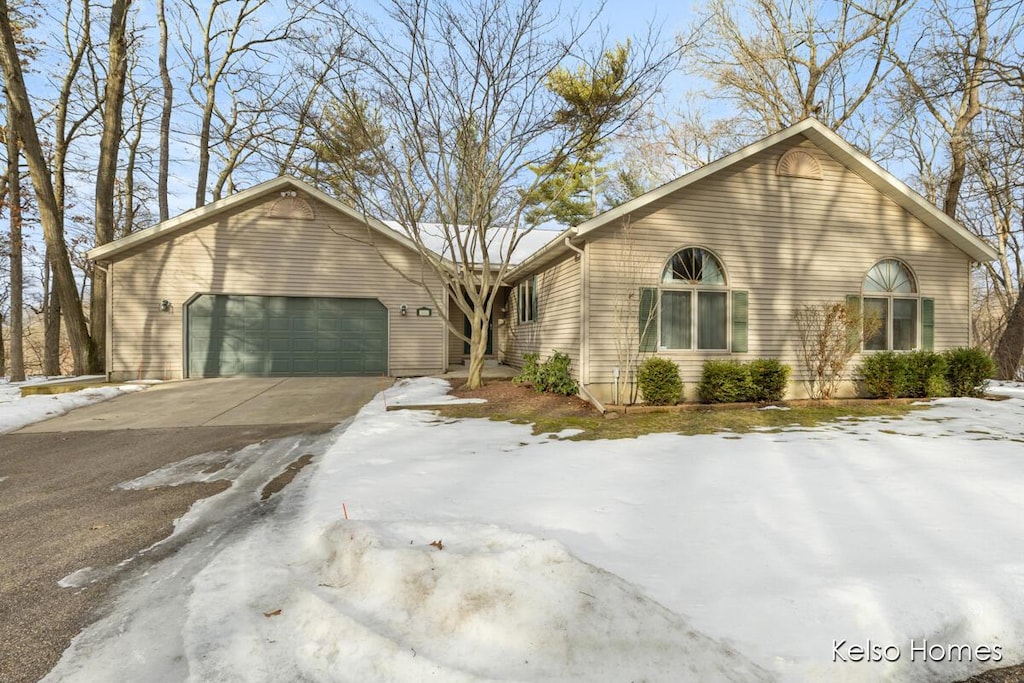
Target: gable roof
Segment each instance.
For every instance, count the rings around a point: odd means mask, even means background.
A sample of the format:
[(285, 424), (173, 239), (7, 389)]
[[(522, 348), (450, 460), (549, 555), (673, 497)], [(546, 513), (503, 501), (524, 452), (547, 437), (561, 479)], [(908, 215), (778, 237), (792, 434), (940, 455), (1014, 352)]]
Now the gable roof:
[(870, 185), (956, 246), (977, 262), (994, 260), (999, 255), (992, 247), (934, 206), (919, 194), (848, 143), (832, 130), (815, 119), (809, 118), (800, 122), (637, 197), (576, 226), (575, 235), (581, 238), (607, 224), (623, 217), (671, 194), (788, 139), (802, 135), (859, 176)]
[(383, 235), (415, 251), (417, 246), (404, 235), (400, 234), (377, 219), (366, 215), (304, 182), (289, 176), (281, 176), (177, 216), (109, 243), (95, 247), (87, 252), (87, 258), (96, 261), (110, 261), (112, 257), (160, 238), (187, 230), (233, 208), (264, 196), (290, 190), (298, 191), (366, 225)]

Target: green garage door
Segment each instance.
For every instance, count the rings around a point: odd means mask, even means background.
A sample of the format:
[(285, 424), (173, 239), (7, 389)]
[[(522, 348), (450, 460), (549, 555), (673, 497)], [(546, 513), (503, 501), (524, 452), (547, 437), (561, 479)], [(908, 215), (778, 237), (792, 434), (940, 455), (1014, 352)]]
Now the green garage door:
[(388, 329), (387, 309), (375, 299), (312, 298), (204, 294), (195, 298), (187, 307), (187, 344), (189, 377), (241, 376), (306, 376), (383, 374), (387, 371)]

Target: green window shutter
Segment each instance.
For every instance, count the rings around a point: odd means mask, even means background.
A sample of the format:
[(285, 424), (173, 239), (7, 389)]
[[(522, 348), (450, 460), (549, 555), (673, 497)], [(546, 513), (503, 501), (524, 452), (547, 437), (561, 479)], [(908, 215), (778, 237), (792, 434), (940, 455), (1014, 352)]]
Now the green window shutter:
[(641, 287), (640, 291), (638, 324), (639, 322), (639, 351), (644, 352), (652, 352), (657, 350), (657, 296), (658, 292), (657, 288)]
[(932, 351), (934, 347), (934, 298), (921, 298), (922, 322), (922, 350)]
[[(862, 304), (861, 296), (857, 294), (851, 294), (846, 296), (846, 304), (847, 314), (857, 321), (861, 320)], [(848, 327), (847, 334), (848, 344), (852, 347), (860, 348), (861, 344), (861, 338), (863, 334), (863, 322), (859, 322), (856, 327)]]
[(746, 353), (748, 350), (748, 293), (745, 291), (732, 291), (732, 352), (737, 353)]

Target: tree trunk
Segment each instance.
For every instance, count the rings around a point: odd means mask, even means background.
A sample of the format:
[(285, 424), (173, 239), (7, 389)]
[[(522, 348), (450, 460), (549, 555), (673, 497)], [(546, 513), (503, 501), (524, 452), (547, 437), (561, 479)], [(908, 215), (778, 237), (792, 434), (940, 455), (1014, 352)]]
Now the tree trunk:
[(990, 9), (989, 0), (974, 0), (975, 17), (976, 49), (970, 57), (972, 63), (966, 76), (965, 91), (950, 139), (951, 166), (949, 172), (943, 206), (943, 212), (955, 220), (962, 186), (965, 178), (967, 165), (967, 151), (970, 143), (969, 136), (972, 122), (982, 111), (980, 96), (985, 70), (988, 66), (987, 55), (989, 37), (987, 25)]
[(164, 4), (164, 0), (157, 0), (157, 18), (159, 26), (160, 35), (158, 63), (163, 92), (163, 98), (160, 122), (157, 190), (159, 210), (159, 221), (165, 221), (169, 218), (168, 195), (169, 149), (170, 126), (173, 101), (173, 86), (167, 64), (168, 35)]
[(465, 388), (470, 389), (476, 389), (484, 385), (482, 377), (487, 346), (488, 328), (487, 320), (481, 311), (475, 310), (470, 320), (471, 335), (470, 340), (470, 352), (468, 376)]
[(1006, 326), (997, 346), (994, 359), (997, 366), (997, 379), (1004, 380), (1014, 380), (1020, 367), (1021, 358), (1024, 353), (1024, 287), (1018, 293), (1016, 301), (1007, 320)]
[(0, 59), (7, 88), (8, 115), (13, 121), (27, 161), (35, 192), (37, 207), (50, 262), (53, 270), (53, 284), (60, 301), (74, 358), (75, 372), (82, 373), (88, 368), (92, 344), (64, 238), (64, 229), (60, 211), (56, 201), (51, 176), (35, 124), (35, 119), (25, 85), (20, 58), (14, 39), (7, 0), (0, 0)]
[(19, 147), (13, 125), (10, 121), (7, 130), (8, 178), (8, 186), (10, 229), (10, 382), (25, 381), (23, 343), (23, 285), (22, 222)]
[(43, 374), (47, 376), (56, 376), (62, 374), (60, 359), (61, 317), (61, 309), (59, 300), (53, 288), (49, 260), (45, 267), (44, 290), (44, 338), (43, 361)]
[(205, 205), (209, 173), (210, 155), (210, 142), (215, 93), (212, 88), (208, 88), (206, 94), (207, 99), (202, 113), (198, 154), (199, 155), (195, 201), (196, 209)]
[[(127, 17), (130, 0), (114, 0), (111, 7), (108, 41), (109, 59), (104, 96), (105, 105), (95, 188), (95, 247), (111, 242), (114, 237), (114, 196), (119, 148), (122, 137), (122, 115), (127, 69), (127, 45), (126, 41)], [(90, 314), (92, 335), (88, 373), (103, 372), (106, 342), (107, 272), (100, 268), (94, 268), (92, 278)]]

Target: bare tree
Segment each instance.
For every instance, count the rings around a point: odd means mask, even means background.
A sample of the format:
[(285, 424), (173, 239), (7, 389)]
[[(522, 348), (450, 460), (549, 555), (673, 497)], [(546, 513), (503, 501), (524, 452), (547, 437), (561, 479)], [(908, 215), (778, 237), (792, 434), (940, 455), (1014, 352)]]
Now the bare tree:
[(7, 92), (8, 114), (12, 119), (29, 168), (43, 231), (53, 272), (53, 284), (59, 298), (74, 356), (75, 371), (81, 373), (88, 369), (91, 355), (91, 340), (65, 243), (62, 216), (55, 196), (50, 167), (45, 157), (35, 122), (35, 118), (25, 84), (18, 46), (15, 42), (11, 24), (11, 13), (6, 0), (0, 0), (0, 56)]
[(986, 113), (983, 134), (974, 136), (985, 141), (972, 150), (977, 157), (974, 166), (990, 208), (1001, 270), (1000, 274), (993, 273), (992, 281), (1001, 286), (1006, 321), (994, 352), (998, 379), (1019, 379), (1021, 359), (1024, 352), (1024, 260), (1021, 253), (1024, 239), (1024, 121), (1024, 56), (1019, 51), (1006, 61), (989, 61), (991, 76), (1002, 94)]
[[(101, 135), (95, 185), (95, 247), (113, 241), (115, 224), (114, 209), (114, 196), (120, 147), (123, 137), (122, 114), (128, 63), (127, 29), (130, 0), (113, 0), (110, 11), (108, 35), (108, 64), (104, 92)], [(106, 344), (107, 271), (96, 267), (93, 271), (91, 294), (91, 319), (92, 355), (90, 371), (94, 372), (103, 368)]]
[[(523, 223), (526, 198), (543, 177), (529, 172), (531, 168), (558, 169), (561, 161), (607, 139), (616, 126), (636, 115), (656, 89), (678, 51), (658, 55), (656, 45), (634, 43), (628, 69), (616, 74), (601, 69), (606, 51), (599, 47), (588, 62), (573, 58), (584, 53), (583, 38), (594, 24), (547, 13), (539, 0), (464, 2), (440, 0), (392, 0), (386, 7), (387, 20), (383, 24), (348, 11), (338, 17), (354, 40), (350, 59), (360, 70), (356, 77), (337, 80), (336, 102), (362, 97), (380, 107), (363, 128), (367, 132), (378, 120), (387, 133), (387, 142), (368, 151), (379, 173), (349, 178), (360, 209), (370, 215), (393, 218), (415, 246), (433, 278), (441, 279), (445, 296), (456, 304), (446, 321), (451, 332), (470, 346), (468, 387), (480, 386), (490, 318), (500, 284), (504, 281), (512, 254), (529, 227)], [(571, 104), (548, 89), (550, 74), (570, 68), (580, 81), (582, 100)], [(448, 310), (447, 302), (428, 288), (438, 310)], [(422, 226), (428, 221), (436, 226), (430, 235)], [(463, 332), (463, 315), (472, 333)], [(440, 242), (440, 254), (430, 248)]]
[(710, 0), (702, 20), (703, 38), (692, 64), (714, 84), (718, 96), (733, 103), (738, 117), (763, 131), (775, 132), (812, 115), (836, 130), (847, 127), (891, 68), (886, 61), (887, 49), (910, 0), (870, 0), (866, 3), (849, 0), (795, 0), (789, 3), (778, 0), (749, 0), (739, 4), (725, 0)]
[(165, 0), (157, 0), (157, 19), (159, 31), (158, 66), (162, 89), (161, 115), (159, 129), (159, 149), (157, 183), (157, 196), (159, 209), (159, 221), (166, 221), (169, 217), (168, 192), (168, 181), (170, 157), (170, 132), (173, 103), (173, 84), (168, 66), (168, 46), (169, 40), (165, 8)]
[(1019, 365), (1024, 335), (1024, 307), (1015, 305), (1022, 287), (1021, 250), (1024, 227), (1021, 217), (1022, 194), (1020, 178), (1024, 168), (1021, 126), (1024, 107), (1021, 102), (1019, 49), (1015, 47), (1024, 19), (1019, 12), (1019, 4), (993, 0), (975, 0), (966, 8), (939, 2), (925, 6), (920, 34), (905, 58), (894, 51), (889, 58), (899, 67), (900, 79), (892, 85), (893, 118), (899, 119), (894, 144), (913, 154), (925, 192), (948, 214), (994, 245), (1000, 257), (994, 262), (981, 265), (987, 277), (985, 305), (974, 310), (987, 319), (975, 322), (976, 329), (984, 328), (997, 337), (993, 342), (1001, 376), (1012, 379)]
[(988, 60), (993, 49), (989, 33), (991, 0), (973, 0), (973, 23), (965, 28), (956, 12), (946, 3), (935, 3), (925, 15), (924, 32), (906, 59), (890, 46), (889, 59), (901, 70), (904, 87), (910, 94), (903, 100), (925, 109), (946, 134), (949, 151), (949, 164), (942, 201), (943, 212), (955, 219), (961, 190), (967, 170), (971, 124), (982, 111), (982, 93)]
[(716, 118), (711, 116), (697, 96), (692, 94), (686, 98), (683, 106), (673, 108), (667, 112), (646, 111), (617, 137), (614, 146), (618, 151), (614, 174), (604, 197), (607, 208), (612, 208), (671, 180), (723, 157), (750, 141), (764, 136), (739, 117)]
[(159, 196), (160, 170), (159, 151), (154, 155), (153, 148), (145, 142), (150, 121), (147, 116), (148, 106), (154, 98), (155, 90), (139, 80), (144, 74), (138, 63), (137, 50), (133, 50), (126, 87), (126, 98), (130, 109), (129, 122), (124, 131), (122, 143), (125, 151), (122, 175), (115, 197), (115, 238), (123, 237), (152, 222), (144, 207), (143, 198), (150, 195), (147, 187), (138, 181), (148, 176), (144, 168), (151, 166), (150, 159), (157, 156), (157, 187), (155, 191)]
[(292, 172), (307, 174), (310, 170), (309, 159), (300, 159), (299, 154), (305, 149), (312, 150), (311, 155), (315, 155), (320, 146), (315, 140), (324, 134), (326, 128), (317, 115), (330, 105), (325, 103), (325, 86), (330, 76), (339, 66), (344, 39), (333, 45), (321, 37), (303, 32), (299, 34), (298, 42), (303, 49), (292, 60), (301, 78), (296, 80), (307, 85), (304, 92), (297, 88), (293, 89), (282, 110), (294, 125), (279, 142), (281, 149), (277, 159), (277, 175)]
[(7, 190), (10, 231), (9, 255), (10, 259), (10, 311), (9, 315), (10, 327), (10, 382), (25, 381), (25, 373), (23, 343), (24, 337), (23, 322), (24, 300), (22, 205), (20, 154), (17, 136), (13, 123), (9, 120), (6, 133), (7, 153)]
[[(264, 78), (275, 70), (270, 66), (276, 59), (275, 46), (283, 44), (292, 37), (298, 27), (311, 11), (311, 7), (293, 8), (287, 19), (267, 29), (262, 29), (260, 19), (270, 15), (270, 0), (211, 0), (205, 9), (197, 0), (184, 0), (181, 21), (181, 37), (184, 48), (184, 61), (190, 68), (189, 96), (200, 109), (198, 132), (198, 164), (195, 197), (195, 207), (206, 204), (209, 182), (212, 148), (230, 137), (222, 130), (219, 141), (215, 138), (214, 121), (218, 111), (218, 102), (225, 88), (235, 93), (241, 90), (233, 80), (257, 77)], [(229, 153), (226, 160), (237, 159), (240, 153)], [(285, 79), (289, 75), (279, 72), (276, 78)], [(221, 187), (229, 182), (224, 178)], [(229, 114), (227, 120), (234, 120)]]

